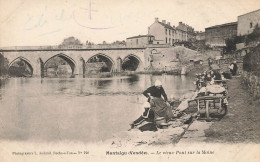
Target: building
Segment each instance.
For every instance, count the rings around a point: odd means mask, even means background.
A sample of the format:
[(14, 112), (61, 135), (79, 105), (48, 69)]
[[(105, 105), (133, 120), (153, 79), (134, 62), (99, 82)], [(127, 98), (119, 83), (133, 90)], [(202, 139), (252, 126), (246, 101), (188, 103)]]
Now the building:
[(194, 30), (195, 29), (190, 26), (184, 23), (180, 22), (179, 21), (179, 25), (176, 28), (176, 40), (177, 42), (190, 41), (191, 39), (195, 39), (195, 35), (196, 37)]
[(247, 35), (253, 32), (254, 29), (256, 25), (260, 26), (260, 9), (252, 12), (247, 13), (243, 15), (238, 16), (237, 32), (237, 36), (242, 36)]
[(205, 31), (205, 44), (210, 46), (211, 47), (222, 47), (226, 46), (226, 40), (235, 36), (236, 36), (237, 32), (237, 22), (234, 22), (230, 23), (219, 25), (214, 26), (206, 28)]
[(166, 20), (162, 20), (162, 22), (159, 22), (158, 18), (155, 18), (155, 22), (151, 25), (148, 28), (148, 33), (149, 35), (153, 35), (155, 37), (153, 45), (154, 44), (168, 44), (172, 45), (175, 41), (176, 30), (174, 26), (171, 26), (170, 22), (167, 22), (166, 24)]
[(176, 31), (176, 42), (180, 42), (187, 41), (187, 32), (185, 30), (177, 28)]
[(201, 32), (197, 32), (196, 35), (195, 39), (200, 41), (201, 40), (205, 40), (205, 32), (199, 31)]
[(162, 20), (162, 22), (159, 21), (158, 18), (155, 18), (155, 22), (150, 26), (148, 28), (148, 34), (155, 36), (154, 43), (155, 44), (167, 44), (172, 45), (176, 42), (181, 42), (188, 41), (193, 38), (195, 38), (195, 34), (194, 30), (195, 29), (190, 26), (181, 22), (179, 22), (179, 24), (177, 27), (173, 26), (171, 26), (170, 22), (167, 22), (166, 24), (166, 20)]
[(149, 35), (141, 35), (130, 37), (126, 39), (126, 46), (129, 47), (144, 47), (150, 44), (153, 44), (154, 38), (154, 36), (152, 35), (147, 34)]

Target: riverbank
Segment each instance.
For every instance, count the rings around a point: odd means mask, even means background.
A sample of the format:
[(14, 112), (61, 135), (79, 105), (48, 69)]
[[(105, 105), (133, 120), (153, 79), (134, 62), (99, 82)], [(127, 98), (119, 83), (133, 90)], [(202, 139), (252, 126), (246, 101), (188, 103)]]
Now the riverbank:
[(111, 147), (118, 148), (136, 147), (139, 146), (145, 147), (156, 146), (171, 146), (177, 144), (182, 137), (188, 129), (192, 122), (193, 122), (194, 116), (190, 114), (186, 113), (185, 112), (182, 116), (177, 118), (173, 119), (166, 124), (168, 124), (168, 128), (164, 129), (159, 129), (155, 132), (151, 131), (146, 131), (142, 132), (138, 129), (133, 129), (129, 131), (125, 131), (121, 132), (115, 134), (112, 139), (105, 141), (106, 144), (110, 144)]
[(205, 136), (207, 137), (206, 142), (215, 143), (260, 143), (260, 101), (254, 101), (251, 94), (248, 92), (248, 88), (243, 84), (240, 77), (235, 77), (229, 81), (228, 86), (229, 84), (229, 99), (228, 114), (221, 119), (220, 121), (213, 123), (211, 127), (205, 131)]
[(4, 80), (9, 78), (9, 76), (7, 75), (3, 76), (0, 76), (0, 80)]
[[(168, 129), (160, 129), (156, 132), (142, 132), (137, 129), (116, 134), (111, 142), (111, 146), (116, 147), (137, 146), (169, 146), (180, 145), (190, 143), (217, 143), (230, 144), (237, 143), (235, 144), (245, 143), (259, 143), (260, 141), (260, 102), (253, 99), (245, 84), (244, 85), (240, 76), (236, 76), (227, 82), (229, 86), (228, 91), (229, 100), (228, 110), (228, 114), (219, 120), (208, 122), (196, 119), (196, 106), (191, 106), (183, 112), (185, 113), (169, 122)], [(205, 68), (207, 66), (200, 66)]]
[(6, 76), (0, 76), (0, 88), (2, 86), (5, 81), (10, 77), (8, 76), (4, 75)]
[(194, 99), (198, 94), (195, 92), (189, 92), (181, 97), (180, 101), (175, 102), (175, 104), (171, 107), (174, 114), (174, 117), (167, 122), (167, 126), (164, 128), (160, 128), (156, 131), (140, 131), (140, 128), (146, 125), (148, 122), (144, 122), (140, 125), (133, 129), (126, 131), (119, 132), (113, 135), (113, 138), (106, 140), (105, 143), (113, 147), (118, 148), (133, 147), (140, 146), (144, 147), (151, 146), (171, 146), (177, 144), (182, 137), (188, 129), (191, 124), (196, 120), (197, 110), (196, 106), (190, 106), (193, 104), (188, 104), (189, 101)]

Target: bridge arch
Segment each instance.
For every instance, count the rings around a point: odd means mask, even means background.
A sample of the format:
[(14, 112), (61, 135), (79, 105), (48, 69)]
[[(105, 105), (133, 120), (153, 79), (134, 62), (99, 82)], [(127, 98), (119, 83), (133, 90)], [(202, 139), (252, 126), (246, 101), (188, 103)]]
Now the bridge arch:
[(141, 63), (142, 65), (142, 63), (141, 59), (137, 56), (133, 54), (130, 54), (128, 55), (123, 59), (122, 64), (122, 69), (128, 71), (136, 71), (139, 67)]
[(14, 59), (14, 60), (9, 63), (8, 67), (13, 66), (11, 65), (17, 61), (21, 60), (29, 64), (30, 64), (31, 68), (32, 67), (30, 61), (27, 59), (21, 56), (18, 57)]
[(112, 72), (113, 68), (114, 70), (115, 63), (113, 59), (109, 56), (105, 54), (101, 53), (97, 53), (99, 54), (96, 54), (90, 57), (86, 62), (86, 66), (87, 70), (85, 71), (89, 71), (90, 65), (92, 63), (102, 62), (103, 64), (103, 62), (107, 65), (103, 66), (103, 68), (102, 72)]
[(47, 71), (47, 67), (49, 62), (55, 58), (61, 58), (67, 63), (68, 63), (71, 69), (72, 76), (73, 75), (75, 70), (76, 64), (76, 62), (70, 57), (69, 56), (62, 53), (58, 53), (60, 54), (57, 54), (51, 57), (44, 62), (43, 67), (45, 75), (46, 77)]
[[(19, 56), (9, 63), (8, 67), (8, 71), (10, 75), (26, 76), (32, 76), (33, 74), (33, 70), (34, 70), (32, 65), (30, 61), (24, 57), (20, 56)], [(16, 62), (20, 61), (21, 61), (25, 63), (24, 65), (19, 65), (24, 67), (23, 69), (19, 67), (13, 68), (13, 66)], [(30, 71), (31, 72), (26, 71), (26, 64), (29, 67)]]

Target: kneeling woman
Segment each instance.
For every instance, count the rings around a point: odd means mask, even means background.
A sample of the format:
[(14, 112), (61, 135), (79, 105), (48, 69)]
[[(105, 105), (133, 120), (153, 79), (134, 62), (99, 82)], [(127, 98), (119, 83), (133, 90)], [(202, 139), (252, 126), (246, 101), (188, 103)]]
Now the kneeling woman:
[(143, 95), (147, 97), (148, 99), (148, 103), (149, 101), (151, 105), (151, 109), (153, 110), (155, 117), (155, 119), (159, 117), (164, 117), (166, 120), (167, 121), (174, 116), (170, 108), (170, 104), (168, 102), (167, 96), (162, 86), (162, 83), (158, 80), (156, 80), (154, 86), (149, 87), (148, 89), (143, 92)]
[(154, 113), (152, 109), (151, 111), (151, 107), (149, 102), (145, 102), (143, 106), (145, 111), (143, 113), (141, 116), (130, 124), (131, 128), (132, 129), (136, 127), (137, 127), (142, 131), (157, 131), (157, 129), (154, 122)]

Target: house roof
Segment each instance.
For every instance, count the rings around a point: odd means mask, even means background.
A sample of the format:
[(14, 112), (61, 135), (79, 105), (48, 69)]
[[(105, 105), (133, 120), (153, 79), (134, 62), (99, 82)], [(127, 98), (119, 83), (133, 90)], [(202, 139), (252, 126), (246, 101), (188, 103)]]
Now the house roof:
[(171, 26), (167, 24), (161, 23), (163, 22), (157, 22), (166, 28), (173, 30), (174, 30), (176, 29)]
[(242, 16), (253, 13), (254, 12), (256, 12), (260, 11), (260, 9), (257, 9), (259, 10), (252, 11), (248, 13), (242, 14), (244, 15), (239, 15), (238, 17)]
[(148, 35), (140, 35), (126, 38), (126, 39), (130, 39), (144, 37), (155, 37), (152, 35), (146, 34)]
[(237, 22), (232, 22), (230, 23), (229, 23), (218, 25), (212, 26), (204, 29), (206, 29), (218, 28), (228, 26), (237, 25)]
[(176, 30), (180, 30), (186, 32), (188, 30), (185, 30), (179, 27), (176, 27)]

